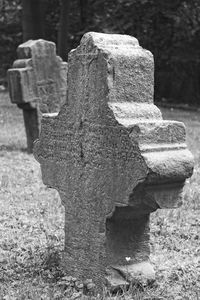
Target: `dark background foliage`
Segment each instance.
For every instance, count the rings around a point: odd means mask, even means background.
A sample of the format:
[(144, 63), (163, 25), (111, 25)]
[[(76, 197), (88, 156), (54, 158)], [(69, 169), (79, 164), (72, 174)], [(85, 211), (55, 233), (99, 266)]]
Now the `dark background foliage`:
[[(148, 49), (154, 54), (155, 62), (155, 98), (163, 101), (167, 100), (179, 103), (187, 103), (191, 105), (200, 105), (200, 0), (107, 0), (103, 1), (99, 0), (76, 0), (70, 1), (70, 9), (68, 17), (69, 23), (68, 45), (69, 49), (76, 47), (79, 42), (82, 35), (88, 31), (96, 31), (100, 32), (129, 34), (134, 36), (139, 39), (141, 46)], [(22, 7), (21, 0), (0, 0), (0, 36), (1, 40), (0, 49), (0, 74), (1, 82), (5, 78), (7, 70), (11, 65), (16, 56), (16, 48), (22, 41), (22, 28), (21, 23)], [(45, 14), (45, 39), (53, 41), (57, 43), (59, 20), (59, 16), (62, 8), (59, 0), (46, 0), (48, 5)]]

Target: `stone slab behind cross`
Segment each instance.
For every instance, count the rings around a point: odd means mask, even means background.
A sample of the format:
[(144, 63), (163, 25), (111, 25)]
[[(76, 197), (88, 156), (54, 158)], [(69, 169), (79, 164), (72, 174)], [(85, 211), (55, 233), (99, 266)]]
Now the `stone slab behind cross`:
[(65, 246), (63, 258), (63, 266), (70, 275), (83, 279), (92, 278), (99, 287), (105, 282), (112, 286), (127, 283), (139, 278), (154, 279), (154, 272), (149, 260), (149, 214), (159, 208), (173, 208), (180, 205), (185, 179), (191, 176), (193, 167), (193, 158), (185, 143), (185, 127), (181, 122), (169, 121), (164, 121), (160, 111), (153, 103), (154, 81), (154, 66), (152, 53), (139, 46), (137, 39), (124, 35), (114, 35), (95, 33), (87, 33), (83, 37), (78, 48), (70, 52), (68, 63), (68, 92), (67, 101), (57, 116), (46, 115), (42, 120), (41, 136), (35, 145), (35, 156), (41, 165), (43, 180), (44, 184), (58, 190), (65, 209)]
[(38, 40), (30, 40), (20, 45), (17, 50), (18, 59), (13, 64), (13, 68), (8, 70), (8, 78), (10, 98), (13, 103), (17, 104), (19, 108), (23, 109), (24, 120), (27, 138), (28, 151), (32, 152), (34, 140), (38, 138), (40, 130), (41, 113), (54, 113), (59, 111), (66, 99), (67, 83), (67, 63), (62, 61), (60, 57), (56, 55), (56, 47), (54, 43), (40, 39)]

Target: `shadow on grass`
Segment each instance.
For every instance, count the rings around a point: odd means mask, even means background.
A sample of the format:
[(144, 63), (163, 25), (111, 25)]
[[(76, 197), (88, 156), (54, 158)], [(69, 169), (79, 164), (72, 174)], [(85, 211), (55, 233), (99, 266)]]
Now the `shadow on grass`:
[(4, 145), (0, 145), (0, 151), (4, 151), (9, 152), (17, 151), (24, 152), (30, 154), (27, 149), (28, 148), (18, 146), (14, 144), (12, 145), (8, 145), (2, 144)]

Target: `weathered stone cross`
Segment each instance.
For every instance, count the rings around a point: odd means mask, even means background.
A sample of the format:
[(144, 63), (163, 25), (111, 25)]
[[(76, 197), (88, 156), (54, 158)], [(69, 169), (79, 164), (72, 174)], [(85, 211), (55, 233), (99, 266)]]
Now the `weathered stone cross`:
[(79, 48), (70, 51), (68, 65), (68, 96), (65, 104), (58, 115), (47, 114), (42, 120), (42, 128), (40, 138), (35, 145), (35, 156), (41, 165), (44, 184), (58, 190), (66, 212), (65, 220), (65, 245), (63, 263), (67, 272), (72, 275), (81, 279), (91, 278), (99, 285), (106, 282), (112, 285), (124, 284), (139, 278), (154, 279), (154, 272), (149, 260), (149, 214), (159, 208), (173, 208), (178, 206), (181, 202), (182, 189), (186, 178), (191, 177), (193, 166), (193, 159), (191, 154), (187, 149), (185, 141), (185, 127), (181, 122), (163, 121), (160, 110), (153, 104), (154, 80), (154, 66), (152, 53), (140, 47), (136, 38), (124, 35), (114, 35), (95, 33), (88, 33), (83, 36)]
[(62, 61), (60, 57), (56, 56), (56, 48), (54, 43), (40, 39), (41, 40), (30, 40), (20, 45), (17, 50), (18, 58), (13, 64), (13, 68), (8, 70), (8, 79), (10, 96), (12, 103), (16, 103), (19, 108), (23, 109), (23, 113), (27, 139), (28, 152), (32, 152), (33, 148), (33, 142), (38, 138), (40, 130), (41, 113), (55, 112), (59, 112), (60, 108), (66, 99), (67, 83), (67, 63)]

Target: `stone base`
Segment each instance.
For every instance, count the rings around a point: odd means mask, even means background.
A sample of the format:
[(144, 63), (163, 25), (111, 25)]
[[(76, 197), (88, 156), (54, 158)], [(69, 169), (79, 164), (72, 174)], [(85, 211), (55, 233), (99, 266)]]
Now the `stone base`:
[(149, 284), (150, 283), (155, 281), (155, 272), (153, 268), (153, 267), (149, 261), (144, 261), (146, 262), (142, 262), (128, 265), (124, 266), (113, 266), (110, 268), (106, 270), (107, 274), (106, 279), (106, 283), (109, 289), (114, 290), (121, 288), (125, 289), (131, 285), (135, 284), (139, 284), (145, 286)]

